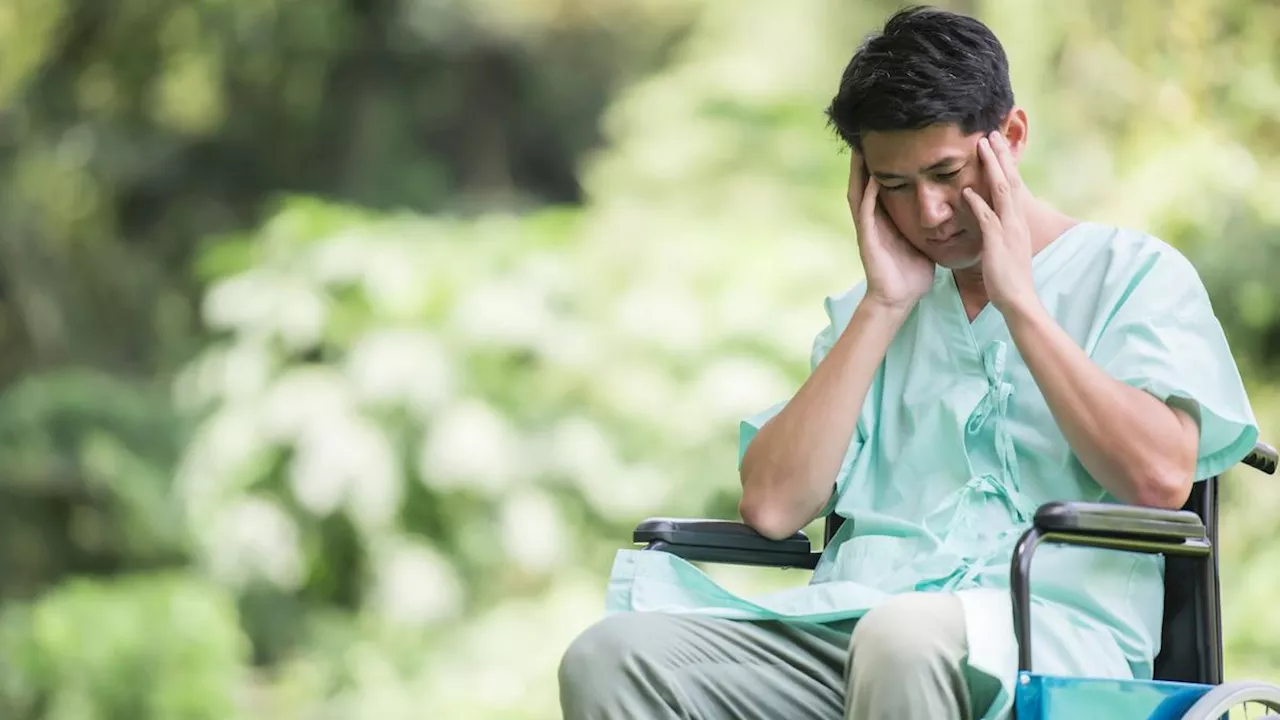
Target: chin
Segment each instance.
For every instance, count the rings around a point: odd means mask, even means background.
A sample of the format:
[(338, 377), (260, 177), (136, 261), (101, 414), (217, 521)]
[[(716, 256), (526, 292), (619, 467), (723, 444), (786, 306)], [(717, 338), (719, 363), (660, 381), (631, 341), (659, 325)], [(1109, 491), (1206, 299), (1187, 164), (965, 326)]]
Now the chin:
[(981, 254), (957, 257), (953, 256), (938, 258), (934, 258), (935, 264), (946, 269), (954, 271), (970, 270), (981, 265)]
[(922, 240), (918, 243), (914, 243), (916, 248), (932, 260), (937, 266), (954, 271), (970, 270), (980, 265), (982, 254), (982, 247), (981, 242), (975, 242), (970, 232), (966, 230), (963, 237), (956, 241), (952, 241), (942, 244)]

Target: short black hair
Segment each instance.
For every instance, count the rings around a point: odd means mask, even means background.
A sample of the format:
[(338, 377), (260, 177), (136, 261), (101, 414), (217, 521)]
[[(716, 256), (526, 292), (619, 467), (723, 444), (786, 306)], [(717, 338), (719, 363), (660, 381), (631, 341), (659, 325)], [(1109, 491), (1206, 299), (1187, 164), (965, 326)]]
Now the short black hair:
[(860, 152), (862, 136), (867, 132), (885, 132), (920, 129), (935, 124), (957, 124), (965, 134), (995, 130), (1014, 104), (1006, 53), (996, 36), (985, 24), (971, 17), (927, 6), (913, 6), (898, 11), (887, 21), (882, 31), (867, 38), (845, 68), (838, 91), (826, 112), (829, 124), (844, 142)]

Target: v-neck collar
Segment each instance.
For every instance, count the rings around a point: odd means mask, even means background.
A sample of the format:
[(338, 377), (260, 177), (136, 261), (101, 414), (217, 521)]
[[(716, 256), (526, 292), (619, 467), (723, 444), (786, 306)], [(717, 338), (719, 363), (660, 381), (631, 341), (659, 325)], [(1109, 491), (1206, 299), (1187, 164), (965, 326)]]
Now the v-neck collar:
[[(988, 322), (987, 316), (1000, 314), (989, 300), (970, 321), (966, 308), (955, 278), (954, 271), (939, 267), (937, 280), (945, 282), (951, 305), (966, 329), (971, 341), (975, 340), (974, 332), (979, 326)], [(1086, 221), (1080, 221), (1065, 230), (1033, 256), (1031, 261), (1034, 285), (1039, 288), (1046, 272), (1051, 272), (1049, 262), (1065, 245), (1069, 245), (1068, 238), (1091, 224)]]

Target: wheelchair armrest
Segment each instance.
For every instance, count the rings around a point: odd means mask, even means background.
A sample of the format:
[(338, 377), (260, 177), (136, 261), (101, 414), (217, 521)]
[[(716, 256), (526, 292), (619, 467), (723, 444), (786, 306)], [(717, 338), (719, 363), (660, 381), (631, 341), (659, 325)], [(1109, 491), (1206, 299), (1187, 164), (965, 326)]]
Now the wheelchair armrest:
[(1034, 526), (1043, 533), (1087, 535), (1124, 538), (1137, 540), (1182, 542), (1189, 540), (1203, 540), (1206, 536), (1206, 530), (1200, 517), (1193, 512), (1184, 510), (1168, 510), (1141, 506), (1075, 502), (1052, 502), (1041, 506), (1035, 514)]
[(1264, 443), (1258, 442), (1250, 453), (1243, 461), (1243, 463), (1258, 470), (1268, 474), (1275, 474), (1277, 470), (1277, 464), (1280, 459), (1280, 454), (1278, 454), (1276, 449)]
[(646, 550), (657, 550), (672, 553), (687, 560), (770, 567), (789, 567), (813, 569), (820, 554), (811, 552), (810, 539), (802, 532), (798, 532), (786, 539), (774, 541), (761, 535), (744, 523), (724, 520), (676, 518), (649, 518), (639, 524), (633, 534), (634, 542), (646, 545)]
[(1040, 506), (1035, 515), (1032, 526), (1022, 536), (1015, 547), (1011, 561), (1010, 579), (1015, 637), (1018, 645), (1019, 672), (1031, 671), (1030, 602), (1030, 568), (1035, 549), (1042, 542), (1073, 545), (1121, 551), (1209, 559), (1213, 550), (1202, 519), (1193, 512), (1131, 505), (1075, 502), (1051, 502)]

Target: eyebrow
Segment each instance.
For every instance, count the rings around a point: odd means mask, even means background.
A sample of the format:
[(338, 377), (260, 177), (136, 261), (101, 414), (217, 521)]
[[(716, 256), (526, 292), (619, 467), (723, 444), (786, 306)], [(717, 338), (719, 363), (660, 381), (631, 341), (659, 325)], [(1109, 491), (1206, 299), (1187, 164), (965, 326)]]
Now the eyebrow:
[[(931, 173), (953, 164), (959, 164), (964, 162), (966, 158), (960, 155), (951, 155), (944, 158), (925, 168), (920, 171), (921, 174)], [(906, 176), (891, 173), (877, 172), (871, 173), (878, 179), (886, 179), (905, 180), (910, 178)]]

